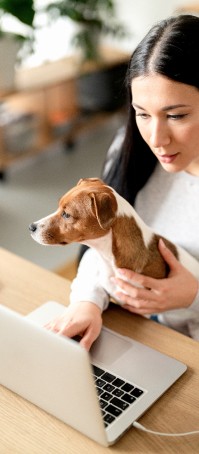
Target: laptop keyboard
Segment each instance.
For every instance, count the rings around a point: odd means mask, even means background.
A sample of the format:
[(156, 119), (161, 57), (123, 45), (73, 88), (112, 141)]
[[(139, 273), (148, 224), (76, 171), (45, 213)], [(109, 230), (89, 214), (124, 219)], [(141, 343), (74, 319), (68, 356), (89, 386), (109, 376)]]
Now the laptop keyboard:
[(93, 365), (93, 373), (96, 387), (105, 427), (114, 422), (116, 418), (120, 416), (129, 406), (134, 404), (144, 393), (144, 391), (135, 385), (125, 381), (118, 377), (98, 367)]

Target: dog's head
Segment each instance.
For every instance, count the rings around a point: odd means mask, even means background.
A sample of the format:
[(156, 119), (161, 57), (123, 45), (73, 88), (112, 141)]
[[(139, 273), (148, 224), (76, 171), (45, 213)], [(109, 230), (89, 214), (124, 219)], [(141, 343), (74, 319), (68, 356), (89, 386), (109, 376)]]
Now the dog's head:
[(34, 223), (30, 224), (29, 229), (34, 240), (42, 244), (49, 245), (55, 245), (59, 244), (64, 245), (73, 242), (82, 243), (90, 239), (95, 239), (104, 236), (110, 229), (115, 219), (117, 210), (117, 202), (114, 194), (110, 187), (105, 185), (102, 180), (95, 178), (88, 178), (79, 180), (77, 185), (68, 192), (60, 199), (57, 211), (50, 215)]

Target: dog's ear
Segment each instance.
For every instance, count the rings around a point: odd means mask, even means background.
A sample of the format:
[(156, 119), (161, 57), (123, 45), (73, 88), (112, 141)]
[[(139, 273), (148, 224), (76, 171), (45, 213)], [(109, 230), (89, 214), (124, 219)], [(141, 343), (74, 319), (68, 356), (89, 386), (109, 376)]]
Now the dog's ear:
[(95, 183), (99, 183), (104, 184), (102, 180), (98, 178), (83, 178), (79, 180), (77, 184), (77, 186), (81, 184)]
[(94, 193), (94, 192), (89, 194), (92, 204), (92, 209), (95, 216), (101, 228), (105, 230), (110, 228), (115, 218), (115, 216), (117, 209), (117, 204), (116, 199), (113, 193), (109, 192), (104, 192)]

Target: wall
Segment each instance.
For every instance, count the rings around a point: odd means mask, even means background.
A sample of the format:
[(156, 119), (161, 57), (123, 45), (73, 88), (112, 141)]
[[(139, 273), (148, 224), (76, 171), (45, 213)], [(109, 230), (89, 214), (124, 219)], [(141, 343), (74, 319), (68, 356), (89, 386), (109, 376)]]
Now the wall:
[[(187, 0), (119, 0), (115, 0), (118, 19), (124, 23), (131, 34), (128, 38), (119, 43), (115, 41), (114, 44), (118, 46), (127, 51), (131, 52), (140, 40), (151, 27), (154, 23), (171, 15), (175, 13), (178, 8), (184, 5), (191, 5), (195, 3), (199, 5), (199, 1)], [(110, 39), (109, 42), (114, 43)]]

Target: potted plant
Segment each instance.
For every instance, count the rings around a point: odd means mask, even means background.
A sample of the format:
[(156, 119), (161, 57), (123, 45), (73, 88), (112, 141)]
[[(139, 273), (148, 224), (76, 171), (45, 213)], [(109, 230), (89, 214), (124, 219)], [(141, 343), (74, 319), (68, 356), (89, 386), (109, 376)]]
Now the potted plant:
[[(48, 4), (45, 10), (49, 15), (50, 19), (54, 21), (60, 17), (66, 17), (72, 20), (76, 24), (76, 28), (72, 40), (72, 45), (81, 50), (81, 67), (83, 74), (77, 80), (77, 87), (80, 109), (88, 111), (115, 110), (124, 101), (124, 90), (120, 91), (126, 70), (126, 62), (116, 65), (112, 65), (112, 68), (103, 66), (103, 57), (100, 51), (100, 38), (106, 35), (110, 35), (114, 37), (123, 38), (127, 33), (122, 25), (118, 21), (116, 17), (114, 0), (59, 0)], [(115, 95), (116, 88), (114, 82), (118, 80), (120, 84), (117, 95)], [(92, 62), (95, 62), (93, 71)], [(96, 62), (98, 66), (96, 70)]]
[(72, 44), (82, 50), (82, 57), (83, 61), (100, 59), (100, 55), (98, 43), (101, 36), (106, 35), (110, 35), (121, 38), (125, 35), (124, 27), (118, 22), (116, 18), (114, 0), (63, 0), (50, 3), (47, 5), (46, 9), (53, 21), (54, 20), (59, 17), (67, 17), (73, 21), (78, 26), (76, 31), (72, 40)]
[[(17, 57), (17, 54), (23, 43), (29, 41), (32, 36), (34, 15), (35, 14), (34, 5), (34, 0), (0, 0), (0, 61), (4, 63), (1, 65), (0, 78), (0, 90), (12, 89), (14, 84), (14, 77), (15, 73), (14, 69)], [(22, 33), (9, 32), (5, 30), (2, 23), (5, 18), (9, 16), (18, 20), (24, 27), (24, 34)]]

